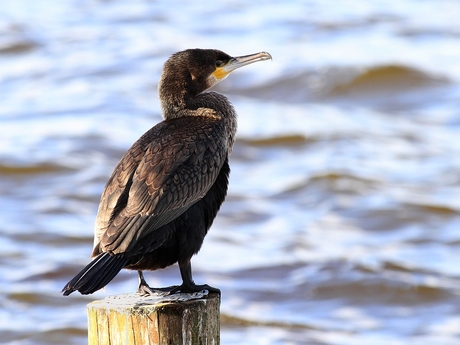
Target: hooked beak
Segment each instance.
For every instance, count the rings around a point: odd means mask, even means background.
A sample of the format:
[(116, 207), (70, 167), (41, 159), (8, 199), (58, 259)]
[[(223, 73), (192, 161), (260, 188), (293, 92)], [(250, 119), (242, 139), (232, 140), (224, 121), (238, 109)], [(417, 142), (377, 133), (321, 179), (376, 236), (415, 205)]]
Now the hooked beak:
[(260, 52), (254, 54), (236, 57), (232, 57), (224, 66), (216, 68), (212, 75), (218, 81), (220, 81), (227, 77), (231, 72), (241, 67), (260, 61), (271, 60), (272, 56), (266, 52)]

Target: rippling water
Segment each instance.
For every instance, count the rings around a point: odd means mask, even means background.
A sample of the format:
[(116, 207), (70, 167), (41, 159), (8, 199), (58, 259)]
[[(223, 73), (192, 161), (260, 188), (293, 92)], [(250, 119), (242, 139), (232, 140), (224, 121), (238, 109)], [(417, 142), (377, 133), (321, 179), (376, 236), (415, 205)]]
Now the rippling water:
[[(92, 229), (101, 190), (119, 158), (141, 134), (161, 119), (156, 89), (163, 62), (174, 52), (191, 47), (219, 48), (234, 56), (267, 50), (275, 59), (237, 71), (216, 88), (229, 96), (239, 114), (239, 134), (231, 161), (232, 171), (229, 195), (199, 255), (194, 258), (195, 280), (222, 288), (222, 344), (460, 344), (460, 60), (460, 3), (456, 1), (340, 1), (246, 2), (234, 1), (197, 3), (134, 1), (50, 1), (4, 0), (0, 12), (0, 343), (22, 344), (83, 344), (87, 341), (85, 305), (94, 299), (135, 290), (137, 275), (124, 271), (104, 290), (91, 296), (62, 297), (58, 291), (88, 260), (92, 244)], [(177, 266), (160, 272), (146, 274), (153, 286), (177, 284), (180, 278)]]

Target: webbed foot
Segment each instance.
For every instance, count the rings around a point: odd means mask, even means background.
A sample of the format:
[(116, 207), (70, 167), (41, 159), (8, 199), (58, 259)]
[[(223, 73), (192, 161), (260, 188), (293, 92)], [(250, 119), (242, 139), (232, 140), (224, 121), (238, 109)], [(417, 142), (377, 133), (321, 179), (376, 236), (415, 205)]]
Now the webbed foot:
[(169, 294), (182, 293), (190, 293), (199, 292), (204, 290), (208, 290), (210, 292), (221, 294), (221, 293), (220, 289), (212, 287), (206, 284), (202, 285), (198, 285), (194, 284), (192, 285), (183, 283), (182, 285), (173, 287), (172, 288), (169, 292)]

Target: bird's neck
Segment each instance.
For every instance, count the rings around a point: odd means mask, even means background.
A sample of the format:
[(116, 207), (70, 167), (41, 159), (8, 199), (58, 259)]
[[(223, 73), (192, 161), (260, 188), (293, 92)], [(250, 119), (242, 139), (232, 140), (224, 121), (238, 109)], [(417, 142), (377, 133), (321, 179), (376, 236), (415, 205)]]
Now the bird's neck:
[(188, 116), (197, 116), (218, 118), (223, 122), (226, 129), (230, 153), (234, 143), (237, 127), (237, 115), (232, 105), (224, 95), (214, 92), (203, 92), (195, 96), (181, 91), (187, 89), (182, 85), (165, 85), (160, 82), (159, 89), (159, 93), (163, 116), (165, 120)]
[(162, 115), (165, 120), (174, 118), (182, 116), (181, 113), (183, 110), (187, 108), (187, 98), (189, 98), (186, 91), (187, 89), (187, 85), (185, 81), (177, 80), (173, 81), (166, 79), (163, 74), (158, 87), (158, 92), (160, 100), (162, 111)]
[(224, 124), (227, 134), (229, 154), (231, 153), (235, 139), (237, 128), (237, 114), (229, 100), (223, 95), (216, 92), (209, 91), (201, 93), (190, 101), (193, 103), (192, 107), (196, 113), (200, 113), (207, 109), (211, 110), (209, 113), (219, 117)]

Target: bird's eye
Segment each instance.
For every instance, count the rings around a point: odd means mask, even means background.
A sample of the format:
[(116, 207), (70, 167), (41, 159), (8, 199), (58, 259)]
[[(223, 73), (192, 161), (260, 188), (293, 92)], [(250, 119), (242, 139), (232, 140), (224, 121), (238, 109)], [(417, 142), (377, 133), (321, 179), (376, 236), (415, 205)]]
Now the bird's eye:
[(218, 59), (215, 63), (215, 67), (222, 67), (224, 65), (223, 61), (219, 60)]

